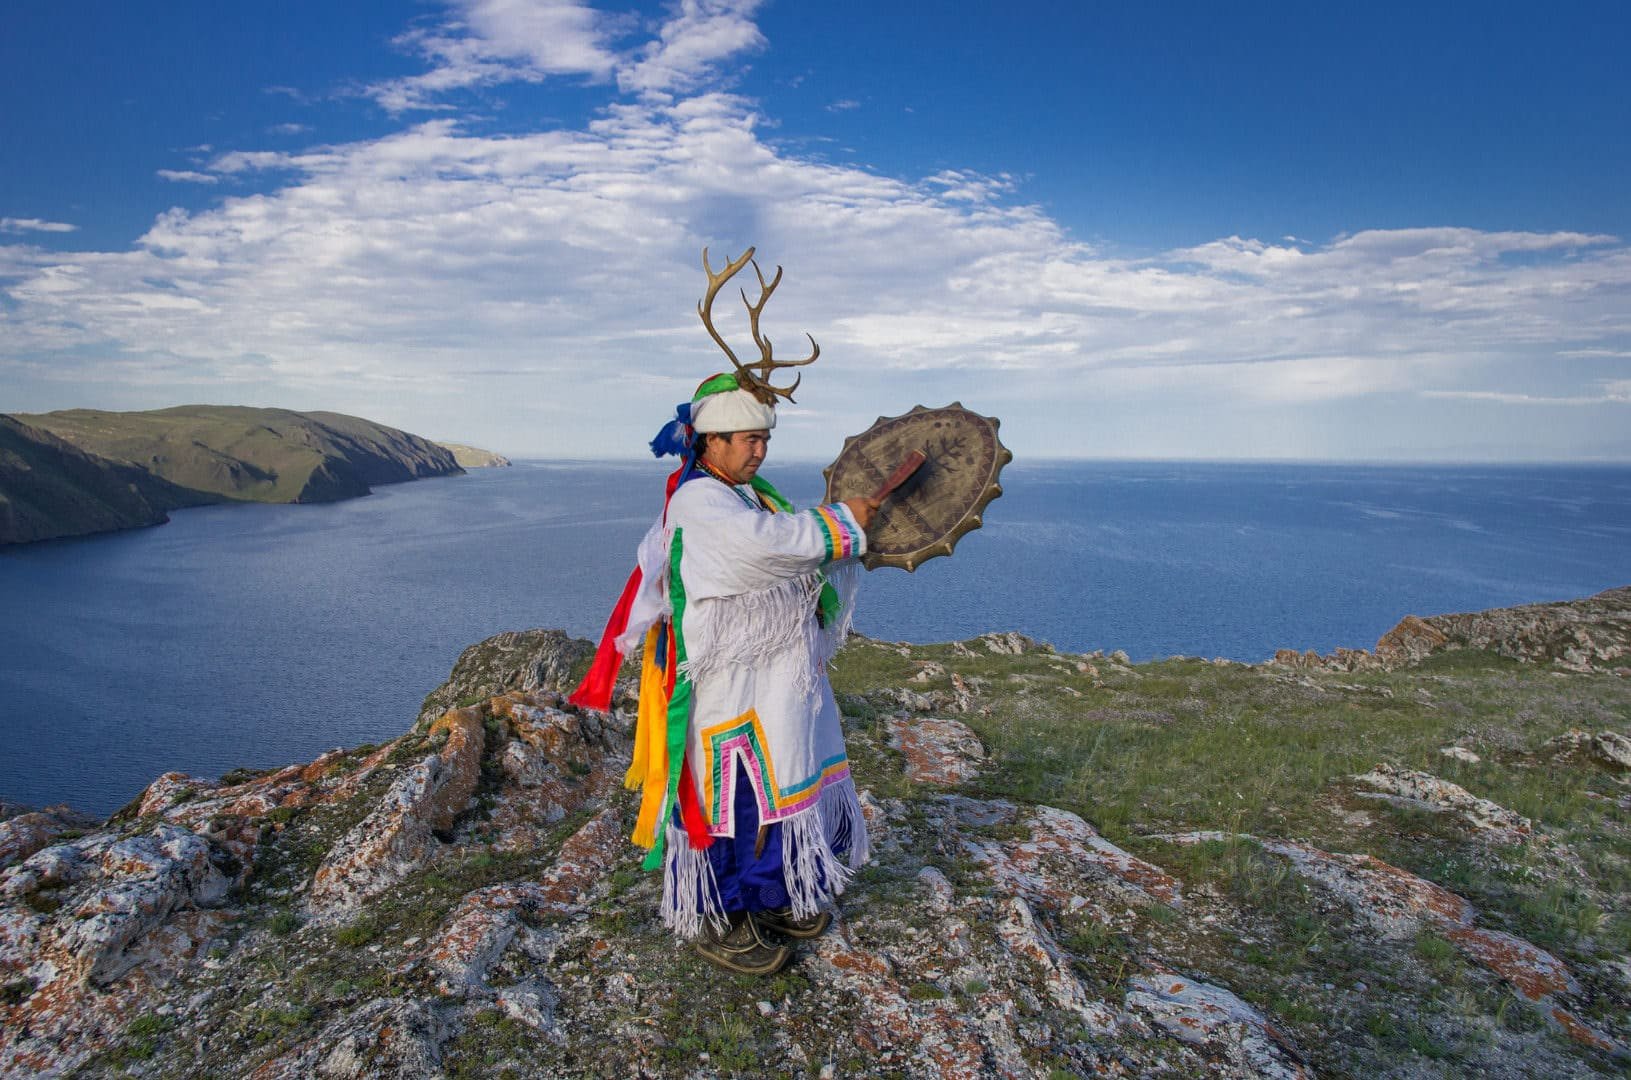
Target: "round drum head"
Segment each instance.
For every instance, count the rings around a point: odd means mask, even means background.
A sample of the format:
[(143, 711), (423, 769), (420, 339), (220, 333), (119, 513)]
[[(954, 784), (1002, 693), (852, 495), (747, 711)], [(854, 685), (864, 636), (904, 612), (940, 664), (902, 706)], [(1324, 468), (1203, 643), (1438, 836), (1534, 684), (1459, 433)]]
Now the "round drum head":
[(958, 539), (981, 524), (984, 508), (1003, 492), (998, 481), (1001, 470), (1013, 457), (998, 439), (998, 420), (971, 412), (957, 403), (933, 410), (919, 405), (900, 417), (881, 418), (867, 431), (847, 439), (836, 461), (825, 470), (827, 503), (874, 494), (914, 449), (926, 454), (926, 462), (884, 502), (867, 532), (868, 552), (861, 560), (867, 569), (893, 565), (911, 571), (929, 558), (951, 554)]

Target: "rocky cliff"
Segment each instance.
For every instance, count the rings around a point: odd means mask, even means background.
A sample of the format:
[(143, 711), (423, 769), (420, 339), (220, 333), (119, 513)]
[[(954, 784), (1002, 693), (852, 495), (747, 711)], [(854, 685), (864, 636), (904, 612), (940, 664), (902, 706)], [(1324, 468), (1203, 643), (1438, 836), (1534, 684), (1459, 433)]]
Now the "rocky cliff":
[[(1517, 614), (1468, 624), (1465, 647), (1362, 669), (1064, 655), (1009, 633), (936, 647), (852, 640), (834, 673), (876, 857), (846, 889), (835, 926), (772, 979), (725, 978), (669, 938), (655, 916), (661, 885), (625, 841), (636, 808), (620, 784), (629, 753), (631, 686), (610, 715), (576, 711), (561, 699), (590, 648), (550, 630), (501, 635), (468, 650), (410, 732), (382, 746), (336, 751), (308, 764), (211, 780), (169, 773), (106, 824), (0, 809), (0, 1074), (295, 1077), (558, 1076), (1591, 1076), (1626, 1069), (1630, 1042), (1631, 682), (1614, 661), (1528, 659), (1513, 640), (1473, 645), (1493, 625), (1532, 625)], [(1624, 589), (1571, 609), (1593, 641), (1624, 641)]]
[(0, 529), (6, 525), (5, 506), (17, 506), (15, 527), (0, 533), (0, 544), (163, 522), (163, 510), (223, 501), (326, 502), (369, 494), (371, 486), (463, 472), (449, 450), (420, 437), (367, 420), (336, 413), (220, 406), (183, 406), (146, 412), (65, 411), (0, 418)]
[(438, 444), (452, 453), (458, 465), (463, 469), (494, 467), (510, 467), (513, 463), (502, 455), (483, 449), (462, 444), (442, 442)]

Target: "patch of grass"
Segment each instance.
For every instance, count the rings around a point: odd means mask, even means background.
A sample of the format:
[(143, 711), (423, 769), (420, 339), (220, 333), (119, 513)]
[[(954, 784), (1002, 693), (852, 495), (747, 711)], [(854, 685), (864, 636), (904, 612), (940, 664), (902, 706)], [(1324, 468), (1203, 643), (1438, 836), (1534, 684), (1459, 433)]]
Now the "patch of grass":
[(333, 933), (336, 943), (347, 948), (360, 948), (372, 942), (379, 936), (380, 930), (378, 923), (369, 915), (338, 929)]
[(908, 987), (906, 996), (913, 1001), (935, 1000), (943, 999), (948, 996), (945, 990), (931, 983), (919, 981), (914, 983)]
[(120, 1040), (96, 1059), (99, 1065), (127, 1070), (153, 1058), (161, 1047), (162, 1037), (177, 1025), (173, 1018), (156, 1014), (144, 1014), (132, 1020), (122, 1032)]
[(249, 1025), (253, 1040), (258, 1043), (273, 1042), (289, 1032), (305, 1025), (316, 1016), (316, 1008), (308, 1003), (283, 1007), (264, 1007), (253, 1010)]
[(1430, 1059), (1436, 1060), (1448, 1057), (1452, 1052), (1450, 1048), (1440, 1044), (1426, 1027), (1418, 1022), (1410, 1022), (1403, 1032), (1403, 1043), (1412, 1051)]
[(23, 977), (10, 980), (0, 985), (0, 1004), (11, 1006), (20, 1004), (33, 994), (38, 987), (32, 978)]
[(1421, 930), (1416, 936), (1414, 943), (1415, 954), (1426, 963), (1428, 967), (1436, 973), (1443, 974), (1455, 966), (1456, 949), (1450, 941), (1429, 930)]
[(26, 893), (22, 898), (25, 905), (37, 913), (49, 915), (60, 909), (62, 905), (62, 900), (54, 891), (40, 890)]
[(289, 910), (280, 910), (272, 915), (267, 922), (267, 929), (276, 936), (285, 936), (299, 929), (302, 924), (302, 920), (296, 912)]
[(745, 1014), (729, 1012), (720, 1015), (700, 1017), (685, 1025), (664, 1051), (672, 1064), (694, 1067), (707, 1055), (708, 1071), (732, 1075), (752, 1074), (761, 1060), (761, 1054), (752, 1025)]
[(472, 1080), (502, 1075), (501, 1068), (512, 1067), (533, 1061), (538, 1034), (522, 1023), (494, 1009), (484, 1009), (471, 1016), (460, 1033), (444, 1048), (444, 1062), (448, 1075), (456, 1080)]
[(1305, 999), (1293, 999), (1279, 994), (1271, 996), (1266, 1006), (1282, 1019), (1290, 1023), (1306, 1025), (1315, 1025), (1327, 1015), (1321, 1008)]

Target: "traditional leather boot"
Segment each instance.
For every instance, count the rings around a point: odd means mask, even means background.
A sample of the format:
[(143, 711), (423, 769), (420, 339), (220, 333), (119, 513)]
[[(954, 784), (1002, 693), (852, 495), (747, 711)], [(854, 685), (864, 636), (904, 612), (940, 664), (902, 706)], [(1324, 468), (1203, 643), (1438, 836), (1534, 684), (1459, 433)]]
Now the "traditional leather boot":
[(833, 920), (829, 912), (823, 911), (811, 917), (800, 920), (794, 918), (790, 906), (754, 912), (753, 919), (763, 928), (792, 938), (803, 939), (812, 939), (824, 932)]
[(744, 911), (729, 915), (730, 928), (721, 934), (710, 923), (694, 944), (696, 951), (715, 966), (734, 973), (757, 975), (772, 974), (782, 969), (792, 957), (792, 950), (786, 945), (772, 945), (763, 939), (753, 918)]

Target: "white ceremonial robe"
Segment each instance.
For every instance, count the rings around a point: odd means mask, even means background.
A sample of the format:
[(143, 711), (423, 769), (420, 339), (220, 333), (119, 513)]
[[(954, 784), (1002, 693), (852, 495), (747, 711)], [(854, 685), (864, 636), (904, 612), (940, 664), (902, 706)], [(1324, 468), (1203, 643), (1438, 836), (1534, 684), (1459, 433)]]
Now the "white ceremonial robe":
[[(858, 581), (857, 557), (865, 552), (865, 535), (843, 504), (795, 512), (771, 512), (750, 486), (731, 486), (705, 474), (681, 485), (639, 548), (642, 583), (620, 646), (632, 653), (656, 618), (674, 618), (683, 652), (679, 675), (692, 681), (685, 758), (712, 836), (734, 837), (733, 798), (741, 764), (754, 793), (761, 825), (784, 825), (784, 880), (796, 918), (814, 916), (870, 852), (826, 667), (848, 633)], [(669, 823), (665, 846), (665, 921), (686, 937), (700, 931), (703, 920), (720, 916), (706, 852), (691, 848), (682, 830)], [(839, 617), (822, 627), (815, 613), (824, 578), (843, 602)], [(847, 859), (833, 845), (847, 837)]]

